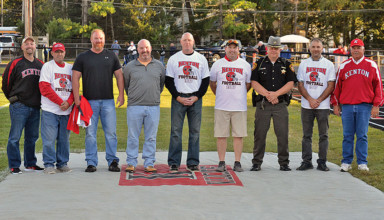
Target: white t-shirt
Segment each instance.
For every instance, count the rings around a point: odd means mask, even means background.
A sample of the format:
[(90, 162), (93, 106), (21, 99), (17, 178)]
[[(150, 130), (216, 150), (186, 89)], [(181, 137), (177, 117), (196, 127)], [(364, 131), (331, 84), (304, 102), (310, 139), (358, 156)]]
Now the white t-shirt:
[[(298, 81), (303, 82), (304, 86), (308, 93), (312, 98), (317, 99), (324, 91), (327, 87), (329, 81), (336, 81), (336, 76), (334, 66), (327, 58), (321, 57), (319, 61), (314, 61), (310, 56), (310, 58), (303, 60), (299, 66), (297, 77)], [(322, 101), (317, 109), (330, 109), (330, 95), (324, 100)], [(307, 109), (311, 109), (309, 102), (302, 96), (301, 106)]]
[(200, 87), (202, 79), (209, 77), (209, 69), (207, 60), (204, 56), (195, 51), (192, 55), (186, 55), (181, 51), (177, 52), (177, 53), (170, 57), (167, 64), (166, 75), (167, 76), (174, 78), (175, 87), (179, 93), (192, 93), (198, 91)]
[(234, 61), (229, 61), (225, 58), (222, 58), (214, 63), (211, 69), (210, 74), (210, 81), (217, 82), (216, 94), (216, 98), (215, 109), (223, 110), (228, 111), (247, 111), (247, 94), (246, 83), (250, 83), (251, 72), (251, 68), (250, 64), (243, 59), (239, 58)]
[[(51, 87), (62, 100), (65, 101), (68, 99), (72, 91), (72, 65), (67, 63), (66, 62), (64, 67), (59, 67), (53, 59), (43, 65), (40, 75), (40, 82), (47, 82), (51, 84)], [(68, 108), (65, 112), (60, 109), (60, 106), (50, 100), (47, 97), (43, 96), (41, 98), (41, 106), (42, 110), (50, 112), (59, 115), (69, 115), (73, 107)]]

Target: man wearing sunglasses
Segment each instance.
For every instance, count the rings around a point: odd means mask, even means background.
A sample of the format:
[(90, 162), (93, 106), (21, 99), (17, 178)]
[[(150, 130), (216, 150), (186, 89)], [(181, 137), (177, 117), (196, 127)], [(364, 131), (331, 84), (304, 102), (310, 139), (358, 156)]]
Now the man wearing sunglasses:
[(247, 137), (247, 93), (251, 86), (250, 82), (251, 70), (251, 66), (243, 59), (239, 59), (239, 44), (237, 40), (229, 40), (226, 45), (225, 50), (225, 57), (215, 62), (211, 68), (210, 77), (210, 86), (212, 91), (216, 96), (214, 127), (214, 135), (217, 139), (217, 147), (219, 159), (219, 163), (217, 171), (222, 172), (226, 170), (225, 159), (227, 144), (227, 137), (229, 137), (230, 126), (232, 129), (233, 142), (235, 157), (235, 161), (233, 170), (239, 172), (243, 171), (240, 161), (243, 147), (243, 137)]

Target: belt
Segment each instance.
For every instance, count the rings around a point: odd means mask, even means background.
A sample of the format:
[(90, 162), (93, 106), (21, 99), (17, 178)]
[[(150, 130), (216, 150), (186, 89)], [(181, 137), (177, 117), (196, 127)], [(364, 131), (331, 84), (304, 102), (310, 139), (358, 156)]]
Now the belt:
[(194, 96), (194, 93), (179, 93), (179, 96), (183, 97), (187, 97)]

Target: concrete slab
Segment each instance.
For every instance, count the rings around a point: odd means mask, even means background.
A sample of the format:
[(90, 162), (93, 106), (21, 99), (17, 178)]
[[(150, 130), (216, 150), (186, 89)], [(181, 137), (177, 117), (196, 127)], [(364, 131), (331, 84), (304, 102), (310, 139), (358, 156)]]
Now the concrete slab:
[[(277, 156), (273, 153), (267, 153), (261, 171), (257, 172), (248, 171), (251, 167), (251, 154), (247, 153), (242, 155), (242, 164), (245, 172), (237, 174), (244, 186), (124, 186), (118, 186), (120, 173), (108, 172), (104, 153), (99, 153), (99, 161), (98, 172), (85, 174), (84, 170), (86, 166), (84, 153), (79, 154), (71, 153), (69, 166), (74, 170), (70, 173), (61, 173), (53, 175), (33, 172), (25, 172), (19, 175), (8, 175), (0, 184), (0, 219), (283, 219), (383, 219), (384, 211), (384, 194), (379, 190), (353, 177), (348, 173), (341, 173), (339, 166), (328, 162), (330, 172), (323, 172), (315, 170), (301, 171), (293, 170), (300, 165), (301, 153), (295, 152), (290, 154), (292, 172), (283, 172), (278, 170)], [(217, 152), (202, 152), (201, 157), (201, 164), (218, 164)], [(157, 164), (166, 164), (168, 152), (157, 152)], [(234, 153), (227, 153), (227, 164), (232, 165), (234, 161)], [(123, 151), (118, 153), (123, 164), (127, 156)], [(41, 154), (37, 154), (40, 166), (41, 164)], [(186, 152), (183, 152), (183, 161), (185, 164)], [(313, 154), (313, 160), (317, 160), (317, 154)], [(140, 158), (139, 163), (143, 162)]]

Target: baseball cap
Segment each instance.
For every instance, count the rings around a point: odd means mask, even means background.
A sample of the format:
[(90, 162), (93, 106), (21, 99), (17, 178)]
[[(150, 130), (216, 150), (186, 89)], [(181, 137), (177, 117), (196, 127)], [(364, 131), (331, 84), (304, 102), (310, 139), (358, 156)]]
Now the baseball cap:
[(35, 42), (35, 39), (31, 36), (26, 36), (22, 41), (22, 45), (25, 41), (29, 40), (33, 40), (31, 41)]
[(52, 51), (54, 52), (58, 50), (65, 51), (65, 48), (63, 44), (61, 43), (57, 43), (52, 46)]
[(231, 44), (236, 44), (234, 45), (239, 46), (239, 42), (238, 41), (234, 39), (232, 39), (228, 40), (228, 42), (226, 44), (226, 46), (229, 46)]
[(351, 46), (350, 44), (351, 47), (356, 46), (364, 46), (364, 44), (362, 40), (357, 38), (351, 41)]

